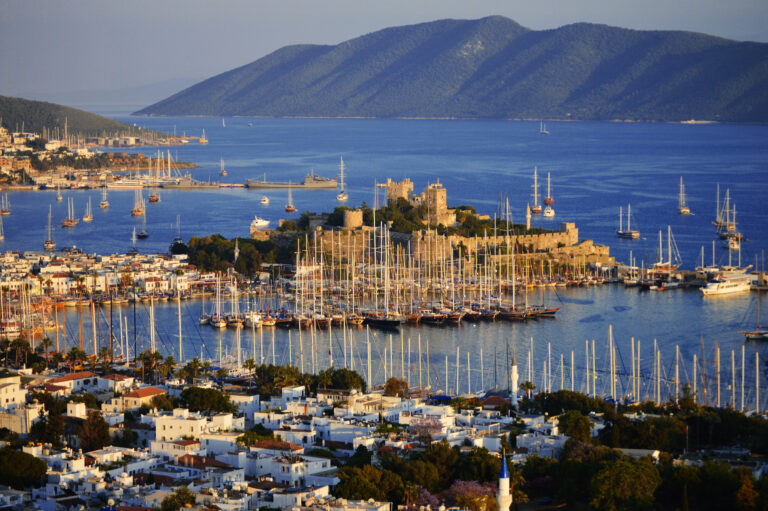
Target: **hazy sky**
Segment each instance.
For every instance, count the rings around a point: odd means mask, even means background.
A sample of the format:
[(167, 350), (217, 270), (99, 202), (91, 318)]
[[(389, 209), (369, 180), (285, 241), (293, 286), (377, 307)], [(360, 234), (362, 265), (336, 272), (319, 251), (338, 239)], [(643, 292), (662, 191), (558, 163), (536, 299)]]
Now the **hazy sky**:
[(449, 18), (473, 19), (495, 14), (504, 15), (531, 29), (546, 29), (583, 21), (639, 29), (664, 29), (697, 31), (734, 39), (768, 42), (768, 0), (540, 0), (529, 2), (518, 0), (193, 0), (0, 0), (0, 93), (31, 97), (35, 91), (70, 91), (119, 89), (177, 78), (206, 77), (251, 62), (284, 45), (299, 43), (333, 44), (386, 27)]

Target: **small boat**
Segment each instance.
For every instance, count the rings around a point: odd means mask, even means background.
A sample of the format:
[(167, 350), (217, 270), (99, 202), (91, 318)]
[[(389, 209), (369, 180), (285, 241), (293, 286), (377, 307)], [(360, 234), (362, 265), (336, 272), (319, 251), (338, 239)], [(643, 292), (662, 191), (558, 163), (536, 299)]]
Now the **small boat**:
[(220, 170), (219, 175), (222, 176), (226, 176), (228, 175), (226, 170), (225, 169), (224, 160), (222, 159), (220, 159)]
[(337, 201), (342, 202), (346, 202), (348, 199), (348, 195), (345, 190), (344, 175), (344, 166), (343, 157), (341, 157), (340, 162), (340, 191), (337, 195)]
[(691, 213), (690, 209), (686, 202), (686, 198), (684, 185), (682, 175), (680, 178), (680, 185), (678, 206), (678, 210), (681, 215), (690, 215)]
[(252, 232), (256, 230), (261, 229), (268, 227), (270, 222), (267, 220), (257, 216), (255, 216), (250, 225), (250, 231)]
[(740, 332), (745, 336), (745, 341), (763, 341), (768, 340), (768, 329), (764, 328), (760, 326), (760, 292), (758, 289), (757, 298), (757, 311), (756, 328), (752, 330)]
[(546, 128), (543, 122), (543, 120), (541, 120), (540, 123), (540, 129), (539, 134), (542, 135), (549, 135), (550, 133)]
[(145, 229), (143, 229), (136, 235), (138, 239), (144, 239), (148, 238), (149, 234), (147, 230)]
[(100, 209), (106, 209), (108, 208), (110, 204), (108, 200), (107, 199), (107, 188), (105, 185), (102, 189), (102, 199), (99, 205)]
[(82, 220), (83, 220), (84, 223), (89, 223), (93, 221), (93, 216), (91, 206), (91, 199), (89, 198), (86, 208), (86, 210)]
[(44, 249), (47, 251), (51, 251), (55, 250), (56, 244), (53, 239), (52, 232), (52, 207), (53, 206), (49, 205), (48, 226), (48, 233), (47, 238), (44, 242)]
[(553, 208), (550, 206), (546, 206), (543, 211), (543, 216), (549, 218), (551, 218), (555, 216), (555, 212)]
[(74, 215), (74, 208), (73, 199), (69, 197), (68, 202), (68, 214), (66, 218), (61, 223), (62, 227), (73, 227), (77, 225), (79, 221)]
[(623, 222), (623, 210), (620, 206), (620, 223), (619, 228), (616, 232), (620, 238), (629, 239), (639, 239), (641, 233), (637, 230), (632, 230), (631, 227), (630, 213), (631, 211), (631, 205), (628, 204), (627, 223), (626, 230), (624, 229)]
[(0, 200), (0, 216), (6, 216), (11, 214), (11, 208), (7, 193), (3, 195), (2, 200)]
[(148, 197), (148, 202), (152, 203), (156, 203), (160, 201), (160, 197), (159, 193), (156, 192), (152, 192)]
[(531, 208), (531, 213), (536, 214), (540, 214), (542, 211), (542, 206), (539, 204), (538, 191), (537, 168), (535, 166), (534, 171), (534, 183), (532, 187), (533, 189), (533, 205)]
[(260, 199), (260, 204), (265, 206), (270, 204), (270, 199), (266, 196), (262, 196), (261, 201)]
[(293, 205), (292, 195), (292, 191), (290, 186), (290, 182), (289, 181), (288, 194), (288, 201), (285, 207), (285, 211), (289, 213), (295, 212), (296, 208), (294, 204)]

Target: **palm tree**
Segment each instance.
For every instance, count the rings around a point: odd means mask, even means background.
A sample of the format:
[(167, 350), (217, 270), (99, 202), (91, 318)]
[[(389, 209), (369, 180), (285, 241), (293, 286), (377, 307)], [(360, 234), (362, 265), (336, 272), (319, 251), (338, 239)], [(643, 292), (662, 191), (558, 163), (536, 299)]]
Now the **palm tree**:
[(85, 360), (87, 356), (85, 352), (74, 346), (67, 354), (67, 359), (70, 364), (70, 373), (76, 364)]
[(168, 356), (165, 361), (161, 362), (159, 366), (159, 370), (164, 382), (169, 374), (173, 376), (173, 369), (176, 364), (175, 360), (173, 356)]
[(228, 373), (226, 369), (224, 368), (220, 368), (216, 371), (216, 375), (217, 379), (222, 380), (226, 377)]
[(244, 362), (243, 366), (245, 369), (250, 371), (250, 376), (249, 380), (251, 384), (252, 387), (253, 383), (253, 379), (255, 370), (257, 366), (255, 362), (251, 357)]

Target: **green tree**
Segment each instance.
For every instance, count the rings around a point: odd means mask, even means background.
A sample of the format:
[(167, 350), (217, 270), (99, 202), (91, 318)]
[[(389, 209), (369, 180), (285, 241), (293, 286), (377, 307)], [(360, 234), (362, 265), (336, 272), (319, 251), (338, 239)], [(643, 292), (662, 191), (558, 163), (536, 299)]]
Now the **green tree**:
[(181, 399), (191, 411), (201, 411), (226, 412), (235, 413), (238, 408), (231, 402), (229, 397), (216, 389), (211, 388), (191, 387), (187, 387), (181, 394)]
[(110, 439), (109, 426), (104, 420), (100, 412), (90, 412), (86, 420), (77, 428), (77, 435), (80, 440), (81, 447), (84, 452), (101, 449), (105, 446), (110, 444)]
[(387, 380), (384, 390), (384, 395), (389, 396), (407, 397), (409, 391), (409, 387), (407, 381), (394, 377), (392, 377)]
[(596, 509), (608, 511), (625, 510), (641, 510), (652, 509), (654, 497), (654, 493), (661, 482), (660, 474), (650, 461), (646, 460), (635, 461), (627, 458), (621, 458), (613, 462), (608, 463), (593, 477), (590, 487), (590, 505)]
[(174, 491), (174, 493), (164, 498), (160, 507), (161, 511), (176, 511), (194, 505), (196, 501), (196, 496), (188, 487), (184, 486)]
[(558, 417), (558, 428), (562, 433), (579, 442), (588, 442), (591, 438), (591, 424), (588, 418), (584, 416), (577, 410), (569, 410)]
[(39, 487), (44, 481), (45, 476), (47, 472), (47, 465), (44, 461), (26, 453), (7, 447), (0, 449), (0, 480), (18, 490), (28, 489), (32, 487)]

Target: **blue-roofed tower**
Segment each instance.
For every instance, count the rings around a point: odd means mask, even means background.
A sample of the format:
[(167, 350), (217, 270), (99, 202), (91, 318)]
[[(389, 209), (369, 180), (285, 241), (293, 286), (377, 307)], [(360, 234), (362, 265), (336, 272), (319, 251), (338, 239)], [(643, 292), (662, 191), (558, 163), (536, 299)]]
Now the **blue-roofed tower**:
[(512, 497), (510, 494), (510, 485), (509, 476), (505, 454), (503, 452), (501, 462), (502, 462), (501, 467), (499, 481), (499, 488), (497, 496), (498, 507), (498, 511), (509, 511), (512, 501)]

